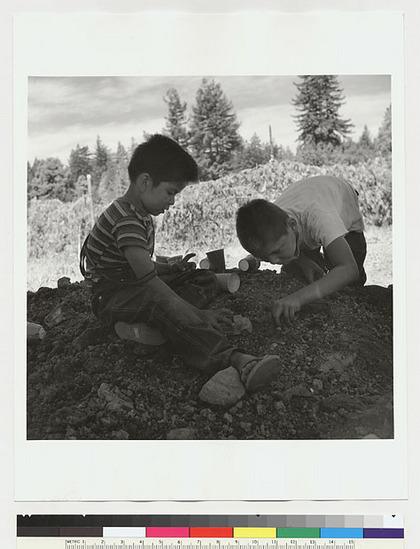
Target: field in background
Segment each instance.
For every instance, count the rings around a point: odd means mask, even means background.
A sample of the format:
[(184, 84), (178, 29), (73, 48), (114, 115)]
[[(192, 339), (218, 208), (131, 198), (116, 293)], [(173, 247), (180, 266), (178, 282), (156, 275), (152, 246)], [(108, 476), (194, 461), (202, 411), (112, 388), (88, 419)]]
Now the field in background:
[[(392, 228), (368, 226), (366, 232), (366, 237), (368, 245), (368, 253), (365, 264), (368, 277), (367, 284), (386, 286), (393, 283), (392, 276)], [(43, 286), (56, 287), (58, 279), (63, 276), (68, 276), (72, 282), (83, 280), (78, 268), (78, 261), (77, 254), (70, 254), (65, 252), (40, 259), (35, 259), (28, 262), (27, 290), (36, 291)], [(246, 253), (239, 244), (228, 246), (225, 250), (227, 268), (235, 268), (238, 262)], [(264, 263), (260, 267), (279, 271), (281, 267)], [(206, 250), (194, 250), (197, 254), (198, 259), (204, 258)]]
[[(225, 247), (228, 267), (235, 267), (244, 253), (235, 238), (234, 221), (236, 208), (250, 199), (261, 197), (273, 200), (292, 182), (308, 176), (320, 174), (332, 174), (348, 179), (359, 193), (359, 201), (366, 224), (366, 234), (368, 242), (368, 257), (366, 263), (369, 284), (387, 285), (392, 283), (392, 207), (391, 174), (389, 166), (379, 158), (354, 166), (341, 165), (318, 167), (292, 162), (275, 162), (226, 176), (216, 181), (203, 182), (185, 189), (174, 206), (163, 216), (156, 217), (156, 253), (164, 255), (175, 255), (194, 251), (200, 260), (208, 250), (220, 247)], [(81, 244), (88, 231), (94, 217), (98, 216), (107, 204), (91, 204), (86, 196), (73, 203), (63, 203), (58, 200), (33, 200), (28, 205), (28, 240), (27, 289), (33, 291), (42, 286), (55, 287), (58, 277), (67, 276), (73, 281), (81, 280), (78, 264), (78, 256)], [(273, 270), (271, 265), (262, 265)]]

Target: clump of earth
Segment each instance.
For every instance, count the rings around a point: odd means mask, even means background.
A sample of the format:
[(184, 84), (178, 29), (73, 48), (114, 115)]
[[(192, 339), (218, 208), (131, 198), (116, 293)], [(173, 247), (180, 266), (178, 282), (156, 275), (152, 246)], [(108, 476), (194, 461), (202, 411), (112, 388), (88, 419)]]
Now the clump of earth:
[(270, 304), (274, 296), (283, 297), (302, 287), (304, 282), (270, 270), (261, 270), (254, 273), (240, 273), (241, 285), (236, 294), (221, 293), (212, 304), (212, 308), (227, 308), (251, 322), (252, 332), (226, 334), (232, 344), (257, 356), (277, 353), (283, 362), (279, 374), (269, 387), (255, 394), (242, 394), (233, 402), (224, 405), (203, 400), (203, 388), (209, 378), (200, 371), (185, 365), (182, 358), (173, 354), (169, 344), (154, 347), (118, 338), (114, 330), (100, 323), (90, 310), (89, 290), (82, 281), (27, 293), (27, 320), (41, 325), (45, 331), (43, 338), (28, 340), (27, 363), (27, 439), (229, 439), (233, 440), (268, 439), (352, 439), (393, 437), (393, 369), (392, 288), (373, 285), (346, 289), (306, 306), (298, 315), (293, 328), (276, 329), (270, 317)]

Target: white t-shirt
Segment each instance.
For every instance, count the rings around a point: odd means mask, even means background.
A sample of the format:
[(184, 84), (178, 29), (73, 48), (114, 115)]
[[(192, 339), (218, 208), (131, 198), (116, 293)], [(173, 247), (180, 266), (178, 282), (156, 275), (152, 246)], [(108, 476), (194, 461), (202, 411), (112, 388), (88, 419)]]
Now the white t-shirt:
[(349, 231), (363, 232), (364, 228), (363, 220), (358, 204), (357, 194), (351, 185), (344, 180), (333, 176), (315, 176), (292, 183), (280, 196), (274, 203), (285, 211), (297, 222), (301, 237), (301, 249), (313, 249), (327, 246), (337, 238), (346, 235)]

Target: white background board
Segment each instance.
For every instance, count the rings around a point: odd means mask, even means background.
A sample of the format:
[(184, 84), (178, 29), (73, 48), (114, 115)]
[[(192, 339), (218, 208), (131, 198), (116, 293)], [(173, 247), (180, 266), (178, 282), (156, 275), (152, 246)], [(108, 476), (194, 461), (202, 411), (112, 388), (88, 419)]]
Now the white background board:
[[(67, 441), (45, 449), (45, 443), (27, 443), (21, 438), (24, 415), (19, 394), (16, 400), (17, 439), (16, 470), (16, 499), (208, 499), (312, 499), (405, 498), (404, 441), (404, 413), (399, 415), (395, 441), (373, 441), (368, 451), (359, 447), (339, 449), (336, 444), (328, 441), (316, 452), (316, 469), (296, 457), (303, 454), (298, 442), (291, 448), (261, 441), (246, 448), (239, 442), (233, 447), (220, 445), (209, 464), (201, 461), (194, 474), (188, 461), (195, 451), (199, 457), (214, 451), (203, 443), (170, 448), (184, 474), (175, 475), (167, 467), (161, 442), (148, 443), (148, 460), (156, 458), (167, 478), (150, 484), (148, 474), (125, 477), (125, 471), (137, 471), (139, 451), (121, 452), (121, 443), (96, 443), (96, 449), (88, 442)], [(363, 64), (366, 73), (391, 72), (400, 79), (401, 71), (398, 48), (388, 48), (397, 39), (391, 26), (377, 34), (378, 17), (366, 15), (366, 28), (356, 14), (346, 13), (344, 28), (327, 25), (322, 33), (314, 34), (309, 14), (299, 16), (300, 33), (280, 32), (274, 22), (270, 33), (258, 17), (244, 17), (241, 27), (253, 42), (232, 43), (229, 25), (207, 37), (217, 43), (209, 60), (208, 50), (197, 46), (206, 34), (196, 24), (188, 26), (177, 48), (187, 56), (192, 44), (196, 52), (196, 61), (181, 66), (171, 57), (171, 73), (188, 74), (242, 74), (264, 74), (273, 71), (295, 74), (311, 72), (311, 58), (322, 66), (313, 72), (361, 74)], [(418, 278), (414, 253), (415, 232), (419, 230), (415, 162), (419, 140), (414, 131), (418, 124), (418, 81), (417, 56), (413, 39), (418, 15), (409, 3), (397, 2), (382, 3), (364, 2), (363, 9), (389, 9), (409, 12), (406, 17), (406, 125), (407, 237), (402, 230), (399, 237), (409, 248), (407, 276), (407, 328), (400, 336), (400, 343), (408, 337), (409, 389), (409, 466), (415, 468), (417, 449), (413, 433), (418, 432), (418, 402), (419, 376), (416, 370), (415, 338), (418, 324), (416, 306), (419, 301), (414, 285)], [(2, 276), (4, 299), (8, 306), (3, 315), (2, 365), (4, 369), (1, 424), (4, 431), (3, 469), (6, 473), (4, 494), (6, 529), (10, 534), (15, 512), (93, 513), (145, 513), (144, 505), (127, 508), (127, 504), (35, 504), (13, 503), (12, 478), (12, 344), (11, 319), (12, 303), (10, 262), (5, 261)], [(109, 58), (113, 53), (113, 40), (104, 31), (104, 46), (99, 57), (92, 59), (88, 49), (83, 49), (83, 26), (79, 26), (75, 42), (75, 32), (51, 32), (41, 44), (30, 41), (31, 48), (14, 52), (21, 62), (34, 74), (95, 74), (92, 70), (110, 72)], [(405, 512), (414, 514), (417, 493), (412, 488), (415, 478), (411, 475), (409, 501), (387, 502), (299, 502), (276, 504), (221, 504), (199, 509), (188, 504), (172, 504), (171, 511), (154, 503), (148, 513), (275, 513), (300, 514)], [(7, 122), (2, 128), (4, 191), (4, 216), (6, 220), (4, 254), (11, 256), (11, 201), (12, 197), (11, 130), (11, 12), (36, 11), (38, 16), (56, 10), (55, 3), (15, 2), (10, 6), (3, 6), (2, 23), (5, 58), (2, 114)], [(170, 52), (174, 51), (173, 26), (137, 25), (133, 21), (130, 31), (125, 33), (124, 40), (127, 46), (138, 40), (157, 35)], [(65, 18), (67, 29), (72, 14), (80, 10), (121, 12), (140, 9), (139, 3), (74, 3)], [(257, 8), (269, 7), (284, 10), (333, 9), (336, 4), (327, 2), (297, 3), (260, 3)], [(153, 68), (140, 57), (132, 64), (120, 57), (116, 67), (111, 65), (112, 74), (129, 74), (132, 70), (152, 74)], [(213, 4), (211, 10), (253, 8), (252, 2)], [(22, 356), (17, 349), (16, 387), (22, 389)], [(268, 60), (273, 40), (285, 53), (281, 58)], [(16, 289), (26, 274), (16, 253)], [(312, 35), (316, 41), (317, 55), (308, 56), (300, 48), (306, 48)], [(396, 384), (400, 404), (404, 404), (404, 375)], [(400, 262), (394, 274), (403, 281), (405, 258), (398, 255)], [(71, 45), (71, 55), (59, 57), (60, 49), (57, 44)], [(159, 75), (168, 59), (166, 55), (153, 64)], [(401, 80), (392, 99), (400, 102), (403, 89)], [(165, 3), (141, 4), (142, 8), (165, 8)], [(395, 166), (399, 175), (404, 172), (404, 161), (400, 159)], [(189, 2), (184, 8), (201, 6), (205, 12), (205, 3)], [(22, 101), (24, 91), (20, 84), (14, 91)], [(23, 185), (16, 195), (17, 201), (25, 198)], [(227, 475), (222, 473), (231, 462), (236, 466)], [(115, 32), (119, 17), (114, 17), (111, 28)], [(19, 117), (25, 118), (25, 112), (19, 112), (16, 121), (19, 133)], [(234, 55), (235, 63), (230, 65), (228, 51)], [(214, 482), (213, 470), (218, 471), (219, 482)], [(325, 13), (317, 18), (322, 28)], [(18, 166), (17, 173), (26, 165), (25, 159)], [(404, 328), (405, 319), (402, 315), (399, 329)], [(344, 2), (339, 6), (355, 10), (358, 6), (344, 6)], [(400, 214), (404, 215), (404, 204), (399, 204)], [(53, 49), (44, 49), (48, 43), (55, 44)], [(306, 443), (312, 453), (314, 443)], [(358, 51), (364, 36), (364, 49)], [(26, 237), (24, 229), (20, 236), (23, 241)], [(406, 299), (402, 291), (400, 305)], [(88, 475), (82, 477), (89, 463)], [(224, 15), (224, 22), (233, 16)]]

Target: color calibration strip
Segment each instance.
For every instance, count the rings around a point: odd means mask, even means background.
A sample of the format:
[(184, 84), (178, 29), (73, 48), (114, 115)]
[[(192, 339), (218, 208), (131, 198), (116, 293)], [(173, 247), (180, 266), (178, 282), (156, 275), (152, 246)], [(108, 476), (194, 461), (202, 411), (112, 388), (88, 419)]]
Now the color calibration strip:
[(283, 515), (273, 516), (249, 515), (230, 516), (178, 515), (174, 516), (108, 515), (33, 515), (17, 517), (17, 537), (110, 538), (151, 538), (168, 539), (201, 538), (224, 539), (230, 538), (263, 540), (272, 539), (404, 539), (403, 518), (399, 515), (369, 516), (345, 516), (337, 515), (319, 516)]

